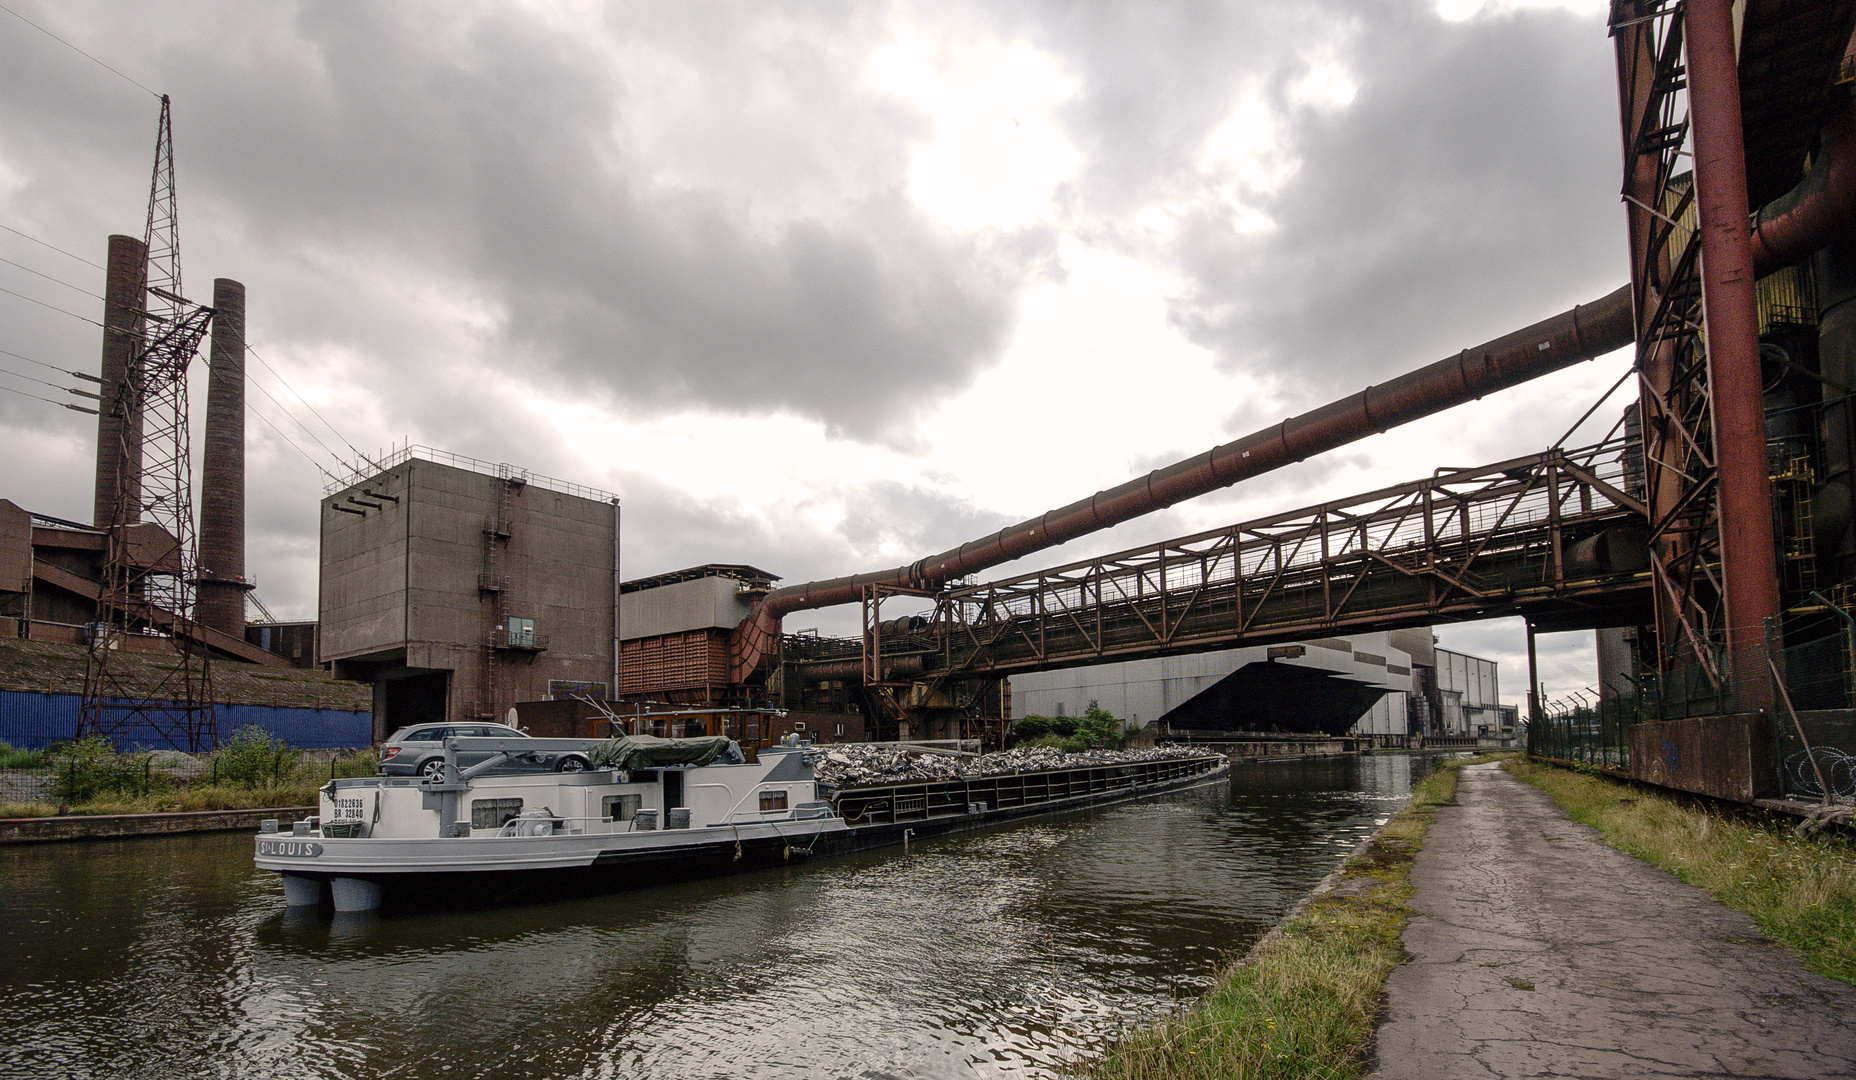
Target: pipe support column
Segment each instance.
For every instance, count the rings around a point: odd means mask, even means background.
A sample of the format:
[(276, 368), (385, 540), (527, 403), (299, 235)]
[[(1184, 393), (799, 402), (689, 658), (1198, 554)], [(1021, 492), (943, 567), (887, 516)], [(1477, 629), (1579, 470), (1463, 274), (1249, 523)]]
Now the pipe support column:
[(1762, 643), (1763, 621), (1780, 613), (1772, 524), (1750, 232), (1734, 28), (1729, 0), (1688, 0), (1685, 27), (1698, 211), (1701, 235), (1703, 308), (1719, 484), (1718, 509), (1726, 608), (1726, 645), (1733, 655), (1744, 707), (1769, 706), (1770, 683), (1739, 655)]

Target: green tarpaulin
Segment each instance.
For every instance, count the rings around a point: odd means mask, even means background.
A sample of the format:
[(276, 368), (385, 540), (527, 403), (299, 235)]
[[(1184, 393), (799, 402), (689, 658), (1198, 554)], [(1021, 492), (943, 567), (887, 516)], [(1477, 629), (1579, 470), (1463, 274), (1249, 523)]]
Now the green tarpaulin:
[(701, 766), (711, 763), (727, 751), (731, 741), (724, 736), (671, 739), (640, 735), (628, 735), (601, 743), (592, 750), (589, 761), (594, 768), (615, 768), (628, 771), (678, 765)]

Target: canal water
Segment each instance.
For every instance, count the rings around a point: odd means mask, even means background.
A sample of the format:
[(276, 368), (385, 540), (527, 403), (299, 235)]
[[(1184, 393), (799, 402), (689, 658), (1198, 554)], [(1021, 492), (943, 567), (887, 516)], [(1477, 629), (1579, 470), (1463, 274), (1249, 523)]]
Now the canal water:
[(1406, 798), (1422, 759), (1391, 756), (1236, 766), (1230, 783), (1042, 822), (748, 875), (607, 896), (487, 910), (364, 916), (286, 912), (277, 878), (251, 868), (249, 836), (225, 834), (0, 848), (0, 1077), (459, 1078), (1034, 1077), (1099, 1046), (1123, 1026), (1193, 999), (1225, 958), (1242, 952)]

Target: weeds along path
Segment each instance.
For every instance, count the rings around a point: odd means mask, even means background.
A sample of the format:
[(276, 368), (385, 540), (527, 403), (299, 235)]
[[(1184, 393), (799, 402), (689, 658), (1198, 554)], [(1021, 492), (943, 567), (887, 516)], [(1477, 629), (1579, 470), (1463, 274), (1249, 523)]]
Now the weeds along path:
[(1230, 1080), (1358, 1077), (1368, 1061), (1384, 981), (1403, 959), (1400, 937), (1409, 914), (1410, 870), (1438, 809), (1452, 802), (1457, 788), (1458, 763), (1446, 763), (1417, 786), (1410, 803), (1244, 959), (1220, 975), (1215, 986), (1186, 1011), (1130, 1031), (1103, 1058), (1077, 1064), (1074, 1074), (1117, 1080)]

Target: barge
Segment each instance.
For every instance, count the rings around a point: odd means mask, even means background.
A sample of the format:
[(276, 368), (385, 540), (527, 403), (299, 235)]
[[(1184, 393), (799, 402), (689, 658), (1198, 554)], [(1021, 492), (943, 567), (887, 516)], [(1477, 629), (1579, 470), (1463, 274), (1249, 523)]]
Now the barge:
[[(443, 773), (429, 777), (382, 776), (331, 780), (320, 792), (319, 815), (282, 833), (269, 821), (255, 840), (255, 865), (280, 873), (288, 906), (331, 905), (339, 912), (431, 904), (510, 902), (641, 887), (791, 863), (1134, 799), (1211, 782), (1228, 775), (1228, 759), (1208, 753), (937, 780), (913, 780), (834, 787), (814, 777), (816, 751), (806, 745), (764, 748), (750, 764), (724, 739), (655, 740), (629, 736), (615, 741), (449, 738)], [(511, 772), (508, 767), (535, 753), (583, 752), (601, 768), (569, 773)], [(481, 765), (458, 769), (459, 755), (486, 755)]]

